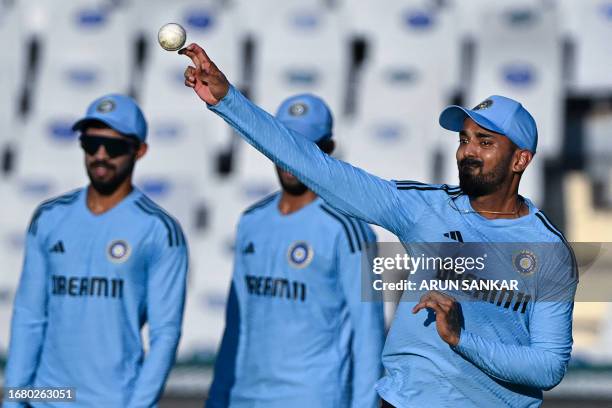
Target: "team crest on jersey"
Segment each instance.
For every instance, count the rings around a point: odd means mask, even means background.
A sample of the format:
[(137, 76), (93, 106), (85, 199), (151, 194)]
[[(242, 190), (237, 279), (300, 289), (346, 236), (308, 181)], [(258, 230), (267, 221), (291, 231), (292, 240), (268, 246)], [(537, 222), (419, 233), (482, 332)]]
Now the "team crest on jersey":
[(536, 255), (532, 252), (528, 250), (522, 250), (513, 256), (513, 264), (516, 270), (521, 274), (526, 276), (534, 273), (537, 267), (537, 259)]
[(295, 268), (304, 268), (310, 264), (314, 255), (314, 251), (309, 244), (303, 241), (299, 241), (294, 243), (290, 246), (287, 254), (288, 260), (291, 266)]
[(114, 240), (108, 245), (107, 250), (107, 254), (108, 258), (111, 262), (118, 263), (122, 263), (126, 261), (129, 257), (131, 253), (131, 249), (129, 245), (126, 241), (122, 240)]
[(479, 111), (477, 110), (483, 110), (488, 108), (493, 105), (493, 101), (491, 99), (487, 99), (479, 104), (471, 110)]
[(106, 99), (102, 101), (97, 105), (96, 110), (101, 113), (107, 113), (115, 109), (115, 102), (109, 99)]
[(289, 113), (293, 116), (300, 116), (305, 115), (308, 109), (306, 105), (302, 103), (294, 103), (289, 109)]

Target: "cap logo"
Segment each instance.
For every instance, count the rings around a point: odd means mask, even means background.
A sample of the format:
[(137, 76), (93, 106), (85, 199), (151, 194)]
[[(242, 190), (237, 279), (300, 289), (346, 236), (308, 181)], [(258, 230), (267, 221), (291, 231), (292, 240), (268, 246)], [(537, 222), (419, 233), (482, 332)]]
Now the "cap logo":
[(101, 113), (107, 113), (115, 109), (116, 106), (114, 101), (107, 99), (102, 101), (97, 105), (96, 110)]
[(302, 103), (294, 103), (289, 109), (289, 111), (290, 115), (295, 116), (302, 116), (306, 113), (308, 109), (306, 105)]
[(491, 99), (487, 99), (479, 104), (471, 110), (473, 110), (475, 111), (487, 109), (493, 105), (493, 101)]

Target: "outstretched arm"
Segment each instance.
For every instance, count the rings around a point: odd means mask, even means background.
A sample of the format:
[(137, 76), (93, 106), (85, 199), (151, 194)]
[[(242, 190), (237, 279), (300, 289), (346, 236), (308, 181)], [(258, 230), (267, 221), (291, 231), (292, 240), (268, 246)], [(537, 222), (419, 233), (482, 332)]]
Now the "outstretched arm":
[(324, 153), (314, 144), (290, 130), (272, 116), (251, 102), (233, 87), (222, 73), (210, 59), (202, 48), (194, 43), (179, 52), (190, 57), (195, 66), (187, 68), (185, 72), (185, 85), (192, 88), (201, 99), (207, 103), (210, 109), (222, 117), (250, 143), (282, 168), (288, 170), (329, 203), (344, 212), (385, 228), (396, 233), (406, 226), (407, 222), (415, 219), (400, 202), (398, 192), (393, 182), (381, 179)]

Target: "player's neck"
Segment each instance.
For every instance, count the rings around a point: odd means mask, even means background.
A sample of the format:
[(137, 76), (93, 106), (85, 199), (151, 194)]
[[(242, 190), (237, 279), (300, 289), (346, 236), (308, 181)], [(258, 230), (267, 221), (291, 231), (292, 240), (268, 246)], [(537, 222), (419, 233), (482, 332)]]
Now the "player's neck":
[(133, 191), (133, 186), (130, 178), (128, 178), (112, 193), (108, 195), (104, 195), (97, 191), (90, 185), (88, 186), (87, 193), (87, 200), (86, 200), (88, 209), (94, 214), (101, 214), (108, 211), (114, 207)]
[(280, 202), (279, 200), (278, 208), (281, 214), (286, 215), (293, 213), (301, 209), (312, 202), (317, 198), (316, 194), (310, 190), (307, 190), (306, 192), (298, 196), (292, 195), (284, 191), (282, 192)]
[(518, 194), (518, 186), (511, 185), (506, 188), (502, 188), (494, 193), (488, 195), (476, 197), (470, 197), (470, 203), (474, 211), (478, 212), (479, 214), (488, 219), (511, 219), (521, 217), (529, 213), (529, 207)]

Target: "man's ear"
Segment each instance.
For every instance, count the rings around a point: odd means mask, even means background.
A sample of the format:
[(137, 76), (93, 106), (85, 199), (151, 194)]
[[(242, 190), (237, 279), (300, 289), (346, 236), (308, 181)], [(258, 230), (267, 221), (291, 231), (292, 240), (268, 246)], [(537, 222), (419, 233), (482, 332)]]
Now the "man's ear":
[(138, 149), (136, 151), (136, 160), (138, 160), (142, 158), (146, 153), (148, 149), (148, 145), (146, 143), (142, 142), (139, 145)]
[(513, 171), (517, 173), (523, 173), (533, 158), (533, 153), (527, 150), (517, 150), (515, 153), (515, 158), (513, 166)]

